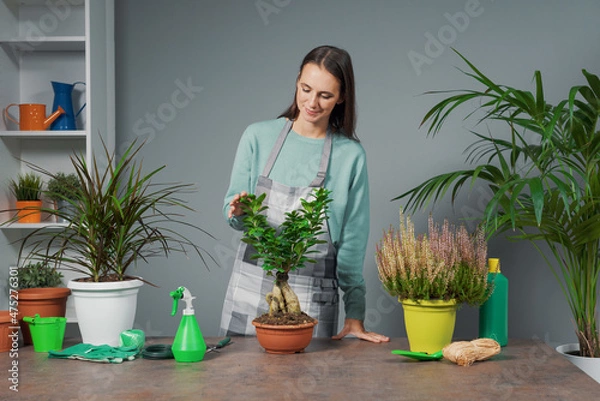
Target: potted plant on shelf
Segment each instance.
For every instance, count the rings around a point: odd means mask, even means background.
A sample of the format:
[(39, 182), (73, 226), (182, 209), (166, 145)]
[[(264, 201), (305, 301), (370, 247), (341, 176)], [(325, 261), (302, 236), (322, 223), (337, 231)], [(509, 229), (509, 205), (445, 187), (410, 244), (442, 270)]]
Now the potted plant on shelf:
[[(483, 213), (486, 229), (489, 235), (515, 231), (514, 238), (530, 241), (558, 279), (570, 307), (576, 328), (575, 333), (579, 341), (578, 352), (582, 357), (593, 357), (600, 361), (600, 340), (598, 320), (598, 280), (600, 276), (600, 133), (597, 126), (600, 113), (600, 81), (598, 76), (583, 70), (586, 83), (570, 88), (567, 98), (555, 104), (546, 102), (540, 71), (534, 73), (535, 91), (531, 92), (496, 83), (486, 76), (464, 57), (459, 54), (470, 70), (464, 73), (482, 86), (482, 90), (455, 90), (425, 114), (422, 124), (429, 123), (428, 134), (435, 135), (441, 130), (448, 116), (457, 112), (463, 103), (472, 104), (475, 100), (480, 105), (466, 117), (482, 112), (478, 122), (494, 122), (493, 128), (482, 134), (472, 129), (475, 141), (470, 149), (469, 160), (473, 168), (434, 176), (395, 199), (405, 198), (409, 209), (414, 210), (440, 200), (448, 190), (452, 188), (452, 200), (463, 185), (467, 184), (472, 188), (476, 181), (485, 182), (492, 193)], [(537, 245), (541, 241), (547, 245), (549, 252)], [(595, 379), (600, 381), (600, 372)], [(505, 130), (498, 130), (504, 124)]]
[(252, 321), (256, 329), (258, 341), (268, 353), (291, 353), (302, 352), (309, 344), (313, 335), (313, 328), (318, 322), (301, 310), (299, 299), (294, 291), (288, 283), (289, 273), (304, 267), (306, 263), (315, 263), (309, 256), (312, 247), (324, 242), (318, 238), (323, 232), (323, 226), (327, 218), (330, 191), (324, 188), (317, 188), (312, 191), (310, 199), (301, 199), (301, 208), (287, 213), (285, 219), (279, 228), (270, 226), (264, 213), (267, 207), (262, 204), (266, 194), (258, 196), (249, 195), (241, 200), (246, 215), (243, 221), (245, 229), (241, 240), (255, 248), (255, 253), (252, 257), (263, 261), (261, 266), (268, 276), (274, 277), (274, 289), (265, 297), (270, 310)]
[(376, 260), (380, 279), (386, 291), (393, 296), (397, 297), (403, 306), (406, 331), (411, 351), (416, 352), (434, 353), (451, 343), (454, 330), (457, 308), (464, 303), (474, 306), (479, 306), (485, 302), (491, 293), (493, 284), (488, 283), (487, 246), (484, 230), (480, 226), (473, 234), (469, 234), (464, 224), (458, 227), (450, 224), (446, 219), (441, 227), (433, 222), (433, 216), (429, 217), (428, 234), (416, 236), (413, 221), (401, 211), (399, 229), (390, 228), (383, 236), (376, 248)]
[(54, 177), (48, 180), (47, 189), (43, 194), (53, 201), (55, 205), (57, 222), (60, 223), (65, 223), (69, 221), (64, 216), (64, 214), (72, 215), (76, 205), (78, 194), (81, 188), (81, 183), (78, 176), (74, 173), (67, 174), (63, 172), (59, 172), (54, 175)]
[[(194, 229), (210, 236), (207, 232), (187, 220), (181, 212), (193, 211), (180, 197), (194, 189), (194, 184), (152, 182), (165, 165), (145, 173), (141, 163), (134, 160), (142, 146), (133, 142), (119, 159), (104, 147), (107, 159), (107, 168), (101, 168), (95, 156), (89, 165), (83, 155), (71, 156), (72, 165), (81, 185), (79, 189), (74, 190), (76, 197), (73, 214), (65, 214), (53, 209), (47, 211), (52, 215), (59, 215), (66, 220), (66, 225), (49, 229), (36, 229), (24, 237), (20, 250), (29, 249), (28, 258), (45, 260), (85, 276), (68, 281), (68, 287), (72, 290), (75, 312), (84, 343), (118, 345), (121, 332), (132, 328), (137, 305), (137, 293), (145, 281), (141, 278), (130, 274), (130, 268), (139, 261), (147, 262), (149, 258), (194, 250), (205, 264), (205, 251), (185, 236), (185, 229)], [(53, 179), (58, 176), (38, 167), (39, 171)]]
[(44, 261), (29, 263), (17, 268), (18, 310), (18, 317), (24, 345), (28, 345), (32, 344), (31, 335), (29, 329), (29, 325), (23, 321), (23, 317), (27, 316), (32, 317), (38, 314), (42, 317), (64, 317), (66, 312), (66, 305), (67, 299), (71, 292), (70, 289), (64, 287), (62, 273)]
[(33, 172), (23, 173), (18, 175), (17, 179), (11, 179), (9, 185), (12, 192), (16, 199), (17, 219), (19, 223), (37, 223), (41, 222), (41, 213), (42, 203), (41, 199), (42, 185), (42, 179), (40, 175)]

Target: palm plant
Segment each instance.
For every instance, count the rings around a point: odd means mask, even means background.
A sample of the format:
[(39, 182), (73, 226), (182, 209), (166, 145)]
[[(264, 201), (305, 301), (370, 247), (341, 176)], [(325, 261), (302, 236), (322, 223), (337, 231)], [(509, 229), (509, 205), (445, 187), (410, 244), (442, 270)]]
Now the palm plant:
[[(441, 200), (451, 189), (451, 201), (454, 202), (461, 188), (479, 181), (486, 182), (493, 195), (483, 211), (483, 218), (488, 236), (514, 230), (513, 238), (531, 241), (557, 278), (568, 301), (575, 323), (581, 356), (600, 357), (600, 341), (597, 320), (597, 287), (600, 270), (600, 133), (597, 128), (600, 111), (600, 79), (595, 75), (583, 70), (587, 84), (571, 87), (567, 98), (554, 105), (546, 102), (540, 71), (534, 73), (535, 91), (531, 92), (495, 83), (457, 52), (470, 69), (463, 73), (483, 86), (482, 90), (437, 91), (428, 93), (449, 95), (427, 112), (420, 125), (428, 124), (428, 135), (434, 136), (440, 132), (448, 117), (458, 111), (459, 106), (476, 101), (480, 104), (464, 118), (474, 117), (478, 111), (483, 113), (478, 122), (498, 122), (506, 125), (507, 130), (496, 135), (489, 130), (485, 133), (471, 131), (476, 140), (468, 149), (467, 160), (474, 168), (436, 175), (394, 199), (407, 199), (406, 210), (416, 210)], [(549, 247), (551, 255), (546, 254), (539, 246), (540, 240)]]
[[(127, 270), (140, 260), (146, 262), (153, 256), (167, 256), (173, 252), (195, 251), (206, 265), (204, 257), (207, 253), (183, 234), (183, 229), (196, 229), (212, 238), (211, 234), (187, 221), (181, 212), (193, 211), (180, 196), (193, 190), (194, 184), (176, 183), (157, 183), (152, 181), (166, 166), (160, 167), (147, 173), (143, 172), (142, 163), (134, 160), (143, 145), (137, 145), (133, 142), (119, 159), (104, 147), (107, 159), (107, 168), (101, 168), (95, 157), (89, 165), (83, 155), (73, 155), (71, 161), (81, 186), (71, 186), (69, 195), (75, 195), (73, 214), (66, 214), (54, 209), (43, 210), (50, 214), (60, 216), (67, 220), (66, 226), (50, 229), (37, 229), (26, 235), (21, 243), (21, 253), (28, 248), (27, 259), (48, 261), (86, 275), (90, 281), (119, 281), (127, 279)], [(30, 167), (56, 180), (56, 175), (36, 166)]]

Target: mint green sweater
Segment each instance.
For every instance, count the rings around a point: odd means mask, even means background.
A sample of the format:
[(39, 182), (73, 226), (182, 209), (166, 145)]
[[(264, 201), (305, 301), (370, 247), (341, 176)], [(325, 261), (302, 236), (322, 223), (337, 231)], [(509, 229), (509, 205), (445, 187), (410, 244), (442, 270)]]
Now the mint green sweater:
[[(363, 266), (369, 231), (369, 194), (366, 156), (363, 147), (357, 142), (338, 134), (334, 134), (329, 166), (324, 186), (332, 192), (332, 201), (328, 214), (331, 239), (337, 251), (337, 272), (339, 285), (342, 290), (346, 317), (364, 320), (365, 314), (365, 285), (363, 275)], [(268, 157), (285, 122), (284, 118), (251, 124), (243, 134), (239, 143), (231, 175), (230, 185), (224, 200), (223, 212), (226, 220), (230, 202), (234, 195), (244, 191), (251, 193), (255, 192), (258, 176), (262, 173)], [(269, 177), (275, 181), (288, 186), (308, 186), (315, 177), (317, 173), (325, 139), (315, 139), (303, 137), (292, 130), (288, 135)], [(227, 221), (235, 229), (242, 230), (241, 221), (235, 217)]]

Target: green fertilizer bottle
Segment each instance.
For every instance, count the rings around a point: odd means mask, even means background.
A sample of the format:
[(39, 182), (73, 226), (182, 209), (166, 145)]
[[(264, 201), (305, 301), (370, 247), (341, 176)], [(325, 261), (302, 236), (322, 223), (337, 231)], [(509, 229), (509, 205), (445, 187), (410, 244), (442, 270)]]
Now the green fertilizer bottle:
[(508, 279), (501, 273), (499, 259), (491, 257), (488, 261), (488, 283), (493, 283), (493, 292), (487, 301), (480, 307), (479, 320), (479, 338), (490, 338), (496, 340), (502, 347), (507, 345), (508, 341)]
[(177, 311), (178, 302), (181, 298), (186, 303), (186, 307), (183, 311), (183, 316), (178, 329), (171, 348), (173, 353), (174, 359), (178, 362), (197, 362), (203, 360), (207, 348), (195, 316), (192, 304), (194, 298), (186, 287), (180, 287), (175, 291), (169, 293), (173, 299), (173, 307), (171, 315), (174, 316)]

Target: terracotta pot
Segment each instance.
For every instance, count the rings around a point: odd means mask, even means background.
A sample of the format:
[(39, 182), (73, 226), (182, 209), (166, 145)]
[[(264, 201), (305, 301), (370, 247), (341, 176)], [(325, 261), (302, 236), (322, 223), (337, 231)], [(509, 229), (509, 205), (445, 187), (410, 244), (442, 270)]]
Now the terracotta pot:
[(41, 223), (41, 213), (42, 201), (16, 201), (17, 214), (19, 223)]
[(35, 288), (23, 289), (18, 291), (18, 316), (22, 334), (24, 345), (31, 345), (32, 341), (29, 326), (26, 322), (23, 322), (23, 316), (33, 317), (38, 314), (42, 317), (65, 317), (66, 309), (66, 301), (71, 292), (70, 288), (55, 287), (57, 288)]
[(264, 324), (253, 321), (252, 323), (256, 328), (257, 339), (260, 345), (264, 348), (267, 353), (278, 354), (290, 354), (302, 352), (311, 342), (313, 335), (313, 329), (317, 322), (298, 324), (300, 325), (274, 325)]
[(0, 311), (0, 352), (7, 352), (12, 349), (13, 339), (18, 338), (18, 330), (15, 329), (19, 327), (12, 323), (12, 319), (8, 310)]

